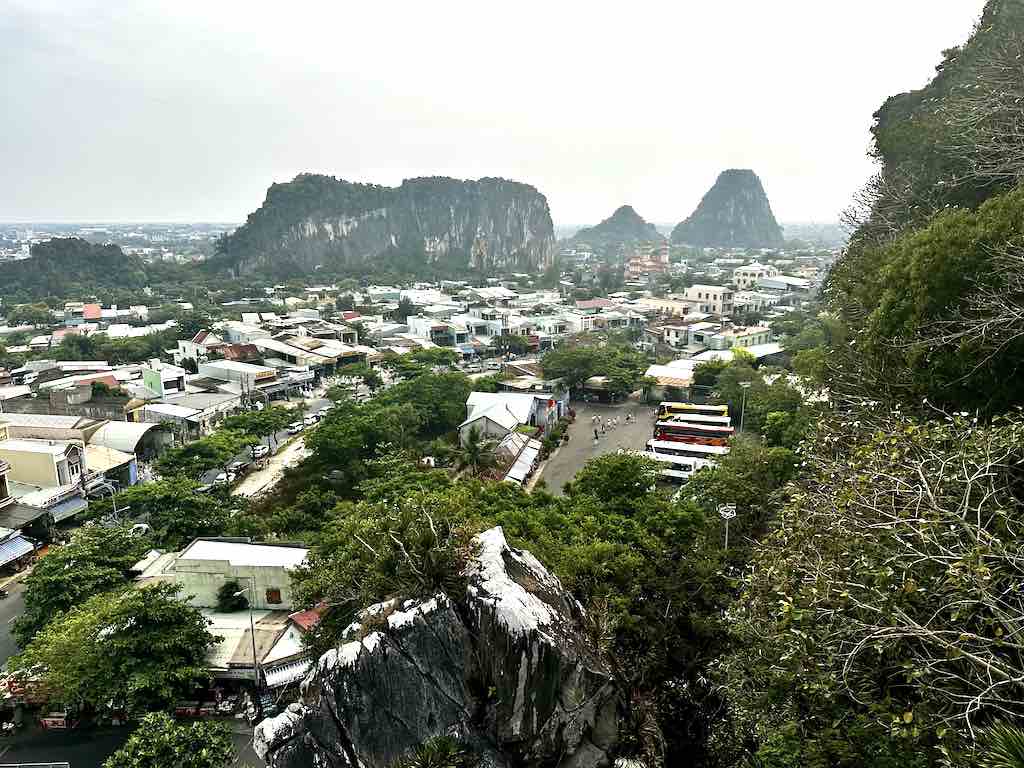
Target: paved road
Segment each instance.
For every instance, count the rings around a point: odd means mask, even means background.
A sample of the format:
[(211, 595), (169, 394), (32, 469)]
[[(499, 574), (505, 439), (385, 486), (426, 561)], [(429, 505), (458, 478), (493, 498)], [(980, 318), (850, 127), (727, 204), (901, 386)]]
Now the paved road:
[[(273, 440), (269, 436), (262, 439), (262, 443), (268, 445), (275, 453), (283, 443), (291, 437), (285, 429), (273, 435)], [(325, 407), (332, 405), (332, 401), (319, 397), (306, 400), (307, 408), (305, 412), (307, 414), (315, 412)], [(212, 484), (221, 470), (215, 469), (207, 472), (199, 479), (201, 484)], [(248, 449), (236, 455), (235, 460), (245, 462), (251, 461), (251, 451)], [(295, 421), (301, 421), (303, 417), (297, 414)]]
[[(642, 450), (653, 433), (653, 407), (632, 401), (625, 403), (613, 405), (573, 403), (577, 415), (575, 423), (569, 427), (570, 442), (562, 446), (546, 465), (540, 479), (544, 480), (549, 491), (560, 495), (565, 483), (571, 480), (583, 465), (591, 458), (620, 449)], [(591, 420), (594, 415), (600, 416), (602, 420), (618, 417), (619, 421), (618, 427), (601, 435), (595, 446), (594, 437), (594, 425)], [(625, 424), (624, 419), (627, 413), (633, 413), (637, 419), (635, 423)]]
[(19, 582), (10, 585), (7, 589), (10, 597), (0, 600), (0, 665), (4, 664), (9, 657), (17, 653), (19, 649), (11, 633), (11, 622), (24, 611), (24, 592), (25, 588), (23, 583)]

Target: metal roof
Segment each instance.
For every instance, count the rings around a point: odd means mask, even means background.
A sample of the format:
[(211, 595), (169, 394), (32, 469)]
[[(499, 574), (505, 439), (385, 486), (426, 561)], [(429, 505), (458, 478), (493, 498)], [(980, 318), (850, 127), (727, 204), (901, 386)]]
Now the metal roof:
[(84, 497), (78, 496), (61, 502), (44, 510), (52, 516), (55, 523), (65, 520), (73, 516), (79, 512), (87, 508), (88, 503)]
[(0, 566), (5, 565), (27, 554), (31, 553), (34, 549), (34, 545), (24, 537), (19, 535), (11, 538), (0, 544)]
[(234, 566), (255, 566), (295, 568), (306, 559), (308, 549), (299, 547), (281, 546), (212, 539), (195, 539), (179, 556), (179, 560), (227, 561)]

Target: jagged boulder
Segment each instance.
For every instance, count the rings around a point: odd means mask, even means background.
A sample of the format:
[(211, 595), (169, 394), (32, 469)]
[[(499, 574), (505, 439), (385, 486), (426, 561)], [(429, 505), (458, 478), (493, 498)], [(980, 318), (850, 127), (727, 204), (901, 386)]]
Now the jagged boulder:
[(257, 725), (253, 744), (272, 768), (386, 768), (412, 748), (436, 736), (449, 733), (465, 741), (491, 766), (536, 765), (588, 768), (607, 765), (617, 738), (618, 696), (607, 664), (585, 639), (582, 607), (531, 553), (509, 547), (499, 526), (474, 538), (475, 552), (466, 569), (465, 594), (393, 600), (367, 608), (345, 634), (342, 645), (322, 656), (302, 685), (301, 702)]

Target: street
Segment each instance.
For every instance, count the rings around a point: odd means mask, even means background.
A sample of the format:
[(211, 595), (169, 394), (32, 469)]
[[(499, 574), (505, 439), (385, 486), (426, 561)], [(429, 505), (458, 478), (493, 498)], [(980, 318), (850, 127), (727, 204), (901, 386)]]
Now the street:
[(0, 600), (0, 665), (5, 664), (8, 658), (20, 651), (11, 632), (11, 622), (24, 611), (24, 593), (25, 587), (22, 581), (9, 584), (7, 588), (10, 597)]
[[(569, 442), (562, 445), (545, 466), (540, 478), (545, 482), (549, 492), (560, 495), (566, 482), (570, 481), (588, 460), (602, 454), (614, 452), (619, 449), (643, 450), (653, 431), (652, 406), (630, 400), (624, 403), (609, 405), (598, 403), (589, 404), (573, 401), (572, 406), (576, 412), (576, 421), (568, 428)], [(618, 417), (618, 427), (601, 434), (595, 446), (592, 418), (596, 414), (603, 420)], [(636, 419), (635, 423), (625, 424), (626, 414), (632, 414)]]
[[(333, 404), (330, 400), (318, 397), (305, 400), (307, 410), (301, 415), (296, 411), (295, 421), (301, 421), (304, 415), (316, 412)], [(260, 442), (270, 447), (275, 454), (282, 444), (292, 437), (287, 430), (283, 430), (270, 437), (265, 438)], [(217, 476), (223, 470), (217, 469), (212, 469), (203, 474), (199, 481), (202, 486), (212, 484)], [(239, 453), (234, 460), (247, 463), (252, 461), (252, 451), (248, 449)]]

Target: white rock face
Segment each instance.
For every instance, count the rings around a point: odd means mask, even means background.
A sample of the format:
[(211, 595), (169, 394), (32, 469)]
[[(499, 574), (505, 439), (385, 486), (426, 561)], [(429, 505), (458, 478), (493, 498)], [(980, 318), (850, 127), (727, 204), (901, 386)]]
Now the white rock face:
[(391, 600), (366, 608), (346, 631), (344, 643), (322, 657), (302, 685), (302, 702), (258, 726), (255, 740), (259, 754), (274, 768), (387, 768), (410, 749), (436, 735), (453, 734), (469, 743), (482, 757), (485, 765), (545, 764), (567, 768), (594, 768), (608, 764), (607, 753), (615, 743), (618, 698), (606, 663), (588, 647), (580, 628), (582, 608), (530, 553), (509, 547), (499, 527), (475, 537), (477, 552), (465, 569), (465, 594)]

